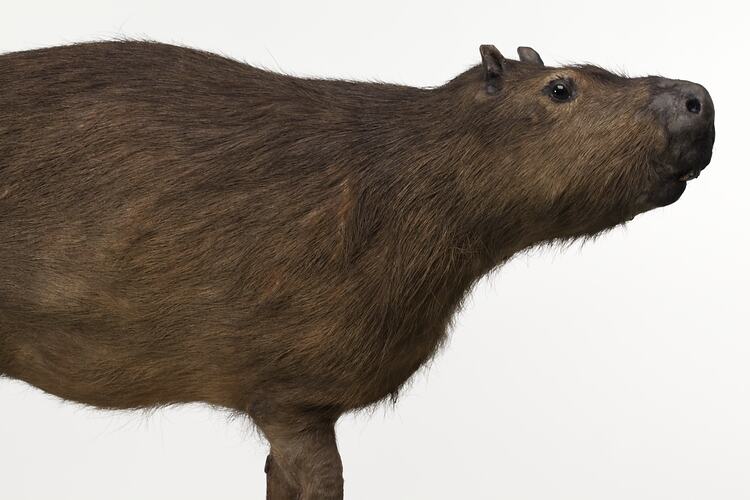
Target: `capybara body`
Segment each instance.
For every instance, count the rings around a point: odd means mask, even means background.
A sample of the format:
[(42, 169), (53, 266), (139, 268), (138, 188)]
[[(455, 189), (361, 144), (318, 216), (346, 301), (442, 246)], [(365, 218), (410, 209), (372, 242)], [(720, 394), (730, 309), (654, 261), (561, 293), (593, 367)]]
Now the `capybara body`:
[(676, 199), (710, 159), (713, 136), (713, 104), (700, 85), (654, 77), (627, 78), (590, 66), (548, 68), (532, 49), (519, 48), (520, 61), (505, 60), (493, 46), (481, 47), (482, 62), (444, 85), (425, 89), (397, 85), (294, 78), (193, 49), (148, 42), (103, 42), (0, 55), (0, 371), (62, 397), (104, 408), (139, 408), (197, 400), (247, 413), (269, 439), (268, 498), (341, 499), (343, 488), (333, 426), (340, 414), (372, 404), (394, 393), (440, 346), (453, 314), (475, 281), (519, 251), (542, 242), (592, 235)]

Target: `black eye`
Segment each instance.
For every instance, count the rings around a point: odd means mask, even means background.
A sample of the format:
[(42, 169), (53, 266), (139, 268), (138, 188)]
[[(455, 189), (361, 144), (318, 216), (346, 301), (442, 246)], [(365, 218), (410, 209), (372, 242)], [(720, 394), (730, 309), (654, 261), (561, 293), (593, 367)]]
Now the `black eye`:
[(568, 101), (571, 97), (571, 93), (568, 87), (563, 83), (558, 82), (552, 85), (551, 90), (551, 94), (552, 98), (558, 101)]

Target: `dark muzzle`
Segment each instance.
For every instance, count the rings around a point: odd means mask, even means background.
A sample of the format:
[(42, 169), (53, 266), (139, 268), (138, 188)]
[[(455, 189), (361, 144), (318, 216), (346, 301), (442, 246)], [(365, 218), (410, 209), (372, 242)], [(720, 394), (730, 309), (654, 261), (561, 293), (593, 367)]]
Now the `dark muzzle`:
[(715, 136), (714, 117), (714, 107), (711, 97), (703, 86), (686, 81), (658, 78), (655, 82), (652, 107), (657, 113), (667, 132), (668, 146), (664, 161), (668, 170), (665, 174), (678, 180), (686, 181), (696, 177), (710, 163)]

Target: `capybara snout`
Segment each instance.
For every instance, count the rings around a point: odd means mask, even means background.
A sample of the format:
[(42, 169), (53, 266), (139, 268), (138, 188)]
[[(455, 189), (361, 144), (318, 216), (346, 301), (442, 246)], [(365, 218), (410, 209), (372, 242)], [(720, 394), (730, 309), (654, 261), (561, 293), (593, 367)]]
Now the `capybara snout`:
[(669, 138), (669, 146), (666, 161), (670, 162), (674, 169), (673, 174), (686, 180), (697, 177), (701, 170), (707, 166), (711, 159), (715, 135), (713, 102), (709, 93), (703, 86), (691, 82), (663, 79), (659, 78), (655, 85), (653, 105), (665, 127)]
[(653, 198), (655, 206), (664, 206), (677, 200), (685, 190), (687, 182), (698, 177), (711, 161), (715, 137), (714, 106), (710, 95), (704, 87), (692, 82), (653, 77), (651, 81), (653, 97), (650, 107), (665, 130), (666, 146), (655, 167), (659, 175)]

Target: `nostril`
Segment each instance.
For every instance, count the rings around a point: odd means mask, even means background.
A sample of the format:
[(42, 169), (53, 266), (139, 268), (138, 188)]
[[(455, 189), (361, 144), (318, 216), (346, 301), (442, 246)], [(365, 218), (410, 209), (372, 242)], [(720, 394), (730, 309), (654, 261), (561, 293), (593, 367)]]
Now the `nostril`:
[(688, 111), (695, 114), (700, 113), (701, 109), (701, 103), (699, 99), (695, 98), (691, 98), (686, 101), (686, 107)]

